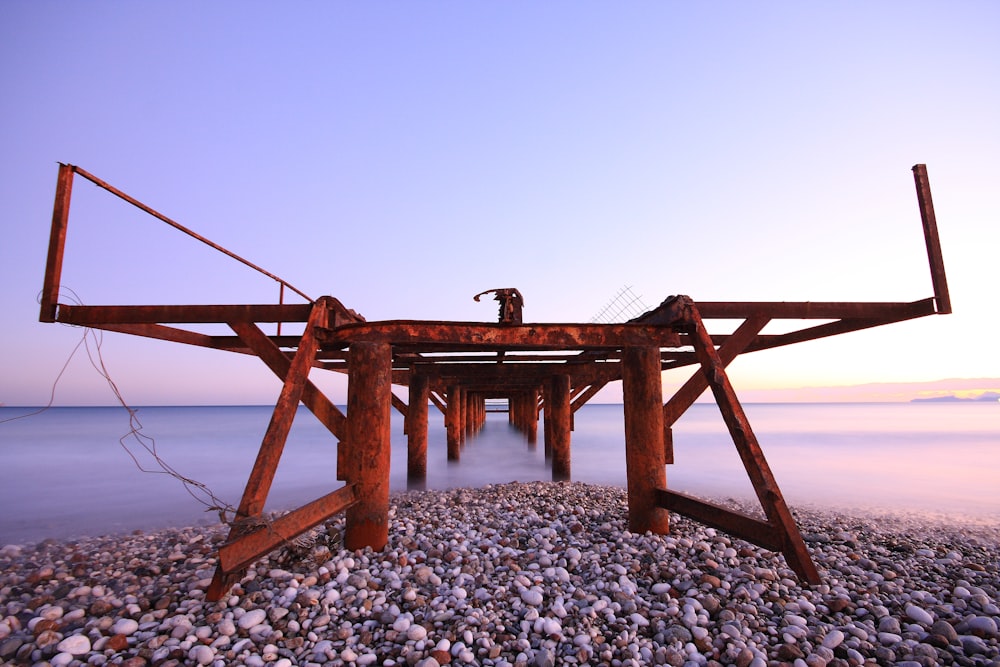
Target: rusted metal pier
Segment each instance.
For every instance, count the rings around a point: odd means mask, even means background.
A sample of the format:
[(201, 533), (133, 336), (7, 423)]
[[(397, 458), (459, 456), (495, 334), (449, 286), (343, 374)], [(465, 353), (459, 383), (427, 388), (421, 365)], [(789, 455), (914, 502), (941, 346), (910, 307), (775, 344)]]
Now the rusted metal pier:
[[(935, 294), (916, 302), (697, 302), (686, 296), (672, 296), (639, 317), (620, 324), (523, 323), (523, 297), (514, 287), (486, 291), (500, 303), (498, 321), (492, 323), (400, 320), (368, 322), (331, 296), (312, 299), (286, 282), (200, 236), (76, 166), (60, 164), (39, 320), (65, 323), (256, 356), (282, 380), (282, 388), (240, 502), (228, 541), (219, 549), (219, 563), (207, 597), (218, 600), (255, 560), (340, 512), (346, 512), (345, 546), (381, 550), (388, 541), (390, 419), (393, 406), (405, 415), (409, 480), (418, 482), (426, 477), (429, 409), (431, 403), (445, 415), (448, 460), (460, 460), (463, 443), (484, 426), (487, 400), (506, 400), (510, 421), (532, 443), (537, 440), (539, 416), (544, 415), (544, 444), (554, 480), (569, 479), (573, 414), (609, 382), (622, 381), (625, 427), (629, 528), (635, 532), (668, 533), (671, 510), (784, 555), (790, 567), (804, 580), (815, 585), (821, 580), (725, 370), (737, 355), (952, 311), (925, 165), (913, 168)], [(227, 305), (75, 305), (59, 303), (61, 272), (74, 176), (80, 176), (164, 222), (277, 281), (280, 303)], [(674, 461), (672, 426), (706, 389), (711, 390), (763, 509), (763, 520), (667, 489), (666, 466)], [(338, 489), (272, 521), (262, 522), (262, 512), (298, 404), (310, 409), (336, 441)], [(346, 416), (308, 377), (314, 369), (344, 373), (349, 377)], [(691, 366), (691, 378), (664, 403), (661, 372)], [(195, 330), (202, 324), (226, 324), (233, 334), (209, 335)], [(706, 322), (741, 322), (733, 331), (713, 333)], [(763, 334), (764, 326), (779, 320), (789, 325), (779, 334)], [(302, 334), (281, 335), (282, 323), (302, 326)], [(407, 402), (392, 394), (392, 385), (408, 388)], [(283, 303), (289, 290), (307, 302)], [(277, 334), (267, 335), (261, 326), (277, 323)]]

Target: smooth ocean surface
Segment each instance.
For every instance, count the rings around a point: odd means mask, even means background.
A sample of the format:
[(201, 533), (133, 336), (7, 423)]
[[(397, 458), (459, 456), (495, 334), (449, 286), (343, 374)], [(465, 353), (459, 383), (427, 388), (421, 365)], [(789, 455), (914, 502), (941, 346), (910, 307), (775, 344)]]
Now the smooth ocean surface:
[[(901, 511), (991, 521), (1000, 515), (1000, 403), (834, 403), (830, 404), (749, 404), (744, 407), (789, 505)], [(0, 545), (219, 521), (217, 512), (207, 511), (173, 476), (140, 472), (131, 455), (146, 469), (158, 470), (155, 458), (134, 439), (118, 440), (129, 431), (128, 413), (121, 407), (59, 407), (20, 420), (0, 422)], [(157, 455), (180, 474), (201, 483), (229, 505), (237, 506), (273, 408), (254, 407), (142, 407), (137, 410), (144, 434), (154, 439)], [(476, 487), (494, 483), (551, 479), (541, 441), (533, 448), (507, 424), (506, 413), (491, 413), (481, 434), (466, 443), (460, 463), (446, 462), (443, 416), (431, 406), (427, 488)], [(707, 498), (752, 497), (752, 489), (715, 405), (698, 403), (675, 425), (675, 464), (666, 468), (669, 488)], [(268, 510), (292, 509), (337, 488), (335, 440), (305, 408), (300, 408), (268, 498)], [(625, 486), (623, 406), (591, 404), (576, 412), (572, 444), (572, 472), (574, 481)], [(406, 490), (406, 444), (401, 415), (393, 411), (392, 490)], [(31, 411), (26, 408), (0, 408), (0, 421)]]

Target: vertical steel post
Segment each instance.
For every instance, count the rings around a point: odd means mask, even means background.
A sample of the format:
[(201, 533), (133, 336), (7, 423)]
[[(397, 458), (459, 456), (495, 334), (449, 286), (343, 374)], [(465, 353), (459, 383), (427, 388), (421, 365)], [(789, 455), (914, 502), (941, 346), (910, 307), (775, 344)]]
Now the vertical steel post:
[(425, 481), (427, 472), (428, 409), (430, 387), (428, 377), (424, 375), (411, 373), (409, 384), (408, 429), (407, 433), (408, 445), (408, 482), (417, 483)]
[(950, 314), (952, 310), (943, 259), (938, 232), (935, 213), (925, 164), (917, 164), (912, 167), (924, 233), (935, 297), (936, 309), (938, 314)]
[(74, 172), (73, 165), (60, 164), (58, 172), (46, 267), (41, 296), (41, 304), (39, 320), (43, 322), (54, 322), (56, 318), (62, 267), (67, 231)]
[(665, 535), (669, 530), (669, 512), (656, 504), (656, 489), (666, 489), (666, 478), (660, 353), (658, 347), (626, 347), (622, 355), (622, 378), (624, 409), (629, 530), (636, 533), (652, 532)]
[(388, 540), (391, 414), (391, 345), (386, 343), (356, 342), (349, 346), (350, 364), (348, 384), (347, 428), (348, 432), (348, 482), (354, 485), (358, 502), (347, 509), (344, 544), (348, 549), (355, 550), (369, 547), (377, 551), (383, 549)]
[(571, 379), (569, 375), (562, 374), (553, 376), (550, 380), (550, 402), (548, 406), (549, 413), (552, 418), (552, 441), (551, 445), (552, 463), (552, 481), (565, 481), (571, 479), (571, 411), (570, 407), (571, 389)]
[(538, 405), (538, 389), (534, 388), (529, 391), (525, 401), (525, 406), (527, 422), (527, 440), (532, 450), (537, 443), (538, 433), (538, 420), (539, 416)]
[(456, 430), (460, 448), (465, 446), (467, 424), (466, 412), (468, 397), (468, 393), (465, 387), (459, 387), (456, 393), (456, 422), (457, 426)]
[(447, 402), (445, 418), (446, 424), (447, 452), (447, 461), (460, 461), (461, 437), (461, 425), (460, 421), (461, 399), (460, 400), (461, 388), (456, 385), (447, 388)]
[(544, 406), (543, 439), (543, 443), (544, 457), (546, 461), (551, 460), (553, 442), (554, 438), (553, 429), (554, 422), (556, 418), (554, 414), (554, 405), (552, 402), (552, 382), (546, 381), (543, 386), (542, 390)]
[(474, 434), (475, 428), (475, 402), (476, 400), (475, 393), (471, 391), (465, 391), (463, 398), (463, 415), (464, 419), (463, 440), (467, 440)]

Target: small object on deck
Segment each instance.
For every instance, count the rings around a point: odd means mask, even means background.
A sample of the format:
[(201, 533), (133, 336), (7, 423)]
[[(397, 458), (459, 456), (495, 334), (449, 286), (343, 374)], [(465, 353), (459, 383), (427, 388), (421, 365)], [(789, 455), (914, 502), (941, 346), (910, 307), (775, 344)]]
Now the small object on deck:
[(474, 300), (478, 302), (483, 294), (495, 293), (494, 299), (500, 303), (499, 309), (498, 322), (508, 324), (522, 324), (523, 297), (516, 288), (499, 288), (484, 291), (474, 296)]

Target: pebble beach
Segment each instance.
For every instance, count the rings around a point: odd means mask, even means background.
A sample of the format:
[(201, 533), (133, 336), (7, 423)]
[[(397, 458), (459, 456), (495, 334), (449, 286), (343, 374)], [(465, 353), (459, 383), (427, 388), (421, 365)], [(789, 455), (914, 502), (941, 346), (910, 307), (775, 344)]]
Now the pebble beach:
[(964, 524), (908, 515), (857, 514), (792, 507), (824, 583), (816, 587), (802, 586), (780, 556), (673, 514), (670, 536), (629, 533), (624, 489), (578, 483), (516, 482), (471, 489), (409, 492), (392, 496), (388, 547), (382, 551), (347, 551), (341, 547), (342, 516), (257, 562), (227, 596), (217, 602), (206, 602), (203, 592), (214, 571), (216, 549), (228, 532), (221, 525), (0, 547), (0, 661), (9, 665), (234, 665), (288, 667), (295, 665), (489, 665), (493, 666), (620, 665), (720, 666), (1000, 665), (1000, 524)]

